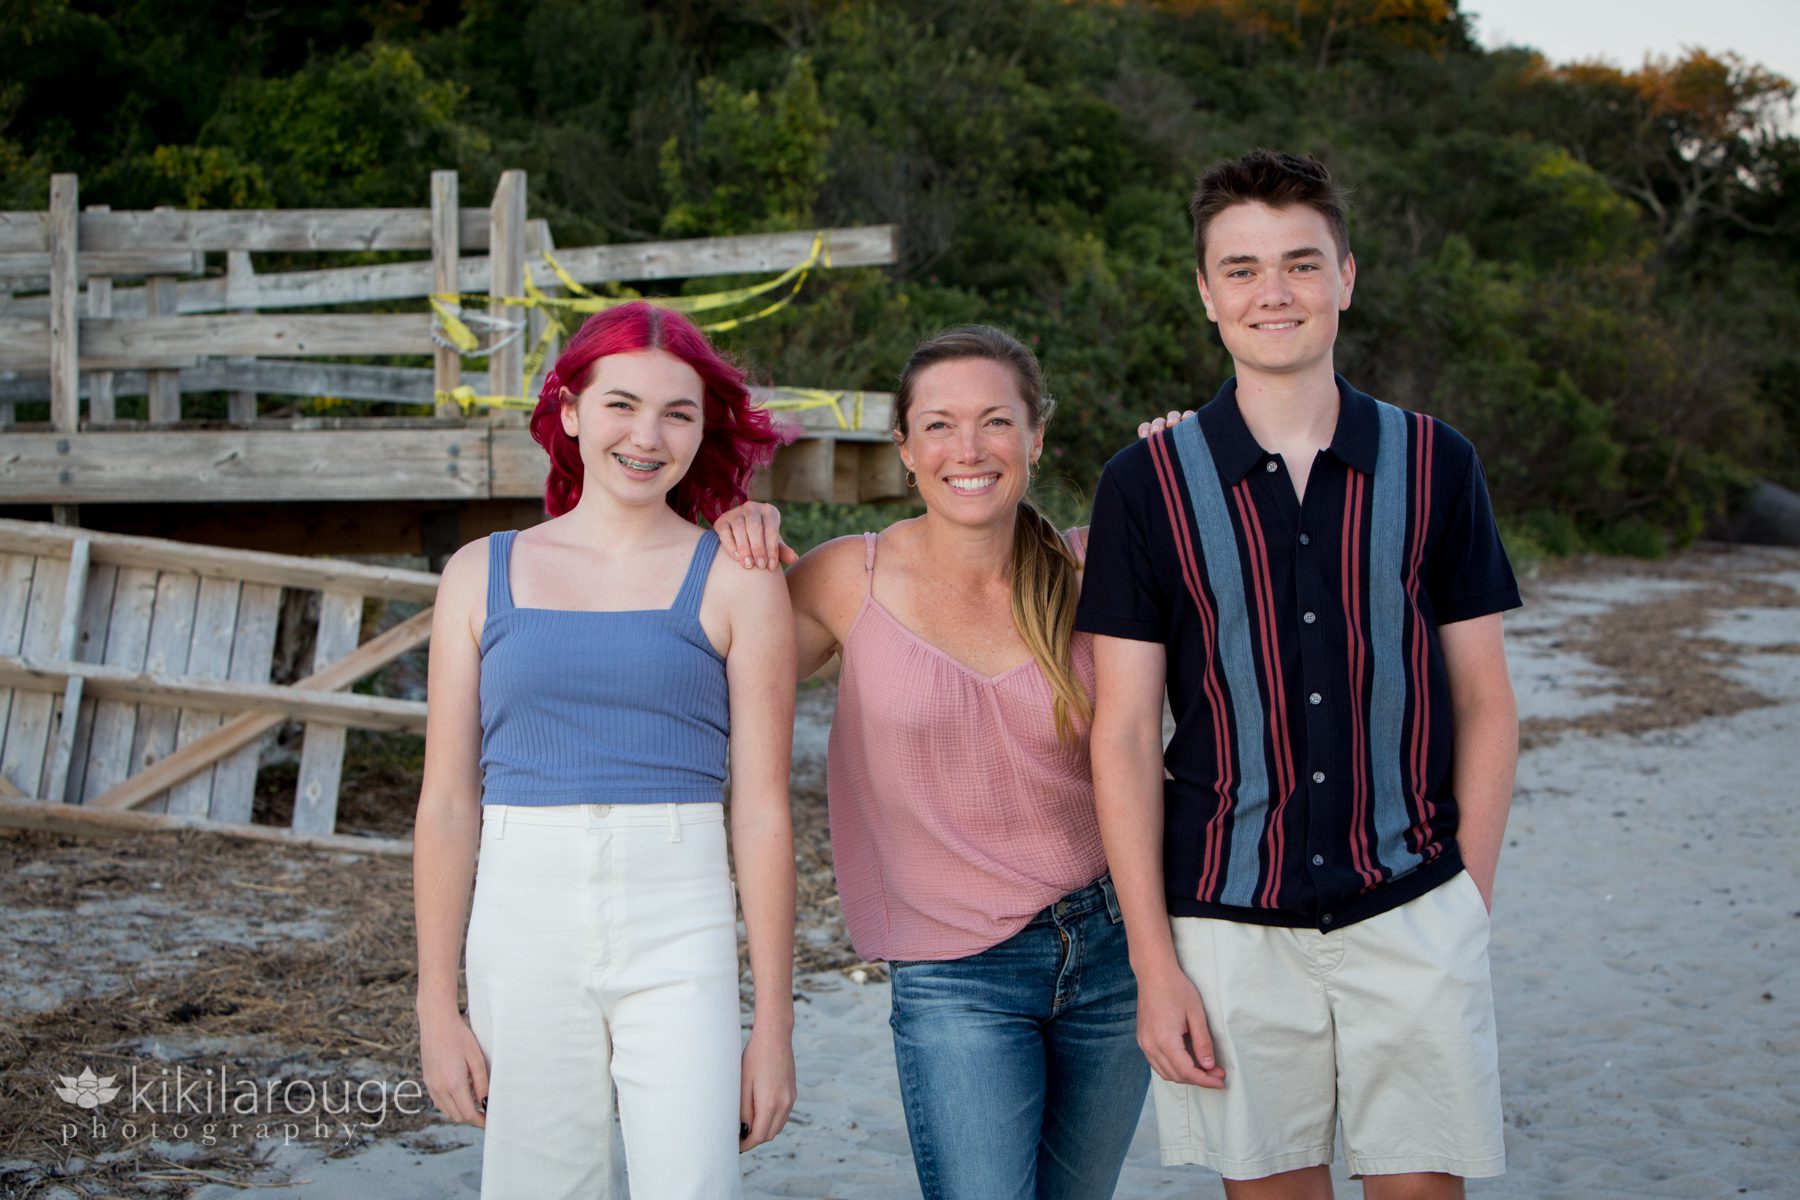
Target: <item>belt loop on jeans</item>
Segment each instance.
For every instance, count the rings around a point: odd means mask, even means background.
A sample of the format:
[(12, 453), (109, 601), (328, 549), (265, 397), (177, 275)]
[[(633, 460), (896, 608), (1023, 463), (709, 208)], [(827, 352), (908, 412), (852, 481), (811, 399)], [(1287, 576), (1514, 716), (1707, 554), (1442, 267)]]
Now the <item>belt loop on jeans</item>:
[(679, 809), (679, 804), (669, 802), (668, 807), (669, 842), (677, 843), (682, 841), (682, 834)]
[(495, 827), (494, 836), (496, 840), (503, 838), (505, 825), (509, 806), (502, 804), (495, 806)]

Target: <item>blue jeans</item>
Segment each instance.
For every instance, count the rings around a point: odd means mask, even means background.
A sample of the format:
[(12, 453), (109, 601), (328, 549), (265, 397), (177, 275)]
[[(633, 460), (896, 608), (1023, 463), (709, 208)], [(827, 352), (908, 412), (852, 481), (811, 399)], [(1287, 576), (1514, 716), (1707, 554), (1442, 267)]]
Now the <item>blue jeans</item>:
[(1135, 1038), (1136, 986), (1128, 961), (1125, 935), (1110, 878), (1105, 877), (1043, 910), (1021, 932), (984, 952), (952, 961), (892, 963), (892, 1026), (901, 1091), (919, 1180), (925, 1200), (1105, 1200), (1112, 1195), (1143, 1106), (1150, 1073)]

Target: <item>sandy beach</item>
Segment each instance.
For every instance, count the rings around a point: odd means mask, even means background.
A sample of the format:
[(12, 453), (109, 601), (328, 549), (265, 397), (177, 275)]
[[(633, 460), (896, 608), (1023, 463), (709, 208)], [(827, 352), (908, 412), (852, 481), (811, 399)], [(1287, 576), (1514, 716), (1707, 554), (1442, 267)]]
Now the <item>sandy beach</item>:
[[(1470, 1185), (1470, 1194), (1492, 1200), (1793, 1197), (1800, 1162), (1800, 892), (1800, 796), (1787, 757), (1800, 740), (1800, 553), (1706, 547), (1664, 562), (1564, 566), (1528, 581), (1528, 609), (1509, 618), (1509, 645), (1527, 741), (1497, 892), (1492, 961), (1501, 1044), (1509, 1164), (1505, 1178)], [(801, 1097), (787, 1132), (745, 1158), (746, 1196), (897, 1200), (918, 1195), (897, 1094), (882, 974), (836, 969), (799, 977), (796, 1042)], [(480, 1145), (471, 1131), (428, 1124), (324, 1151), (316, 1144), (270, 1147), (254, 1182), (294, 1198), (476, 1196)], [(75, 961), (31, 946), (31, 921), (8, 920), (0, 937), (0, 1001), (16, 1012), (40, 1011), (85, 993), (65, 977)], [(1117, 1193), (1121, 1200), (1219, 1194), (1210, 1172), (1158, 1166), (1152, 1115), (1146, 1112)], [(0, 1195), (83, 1196), (80, 1157), (37, 1163), (0, 1149)], [(829, 693), (808, 695), (796, 756), (796, 794), (817, 793)], [(142, 1194), (240, 1195), (233, 1174), (174, 1170)], [(836, 936), (825, 919), (810, 934), (815, 944)]]

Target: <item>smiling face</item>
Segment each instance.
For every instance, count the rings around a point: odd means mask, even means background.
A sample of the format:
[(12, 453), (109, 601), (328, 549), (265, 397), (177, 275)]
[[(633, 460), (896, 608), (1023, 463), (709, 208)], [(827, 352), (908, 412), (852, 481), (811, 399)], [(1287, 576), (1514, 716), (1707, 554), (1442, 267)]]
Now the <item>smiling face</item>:
[(1339, 313), (1349, 308), (1355, 279), (1355, 259), (1347, 254), (1339, 262), (1329, 222), (1316, 209), (1298, 204), (1280, 209), (1254, 202), (1230, 206), (1213, 217), (1206, 231), (1205, 258), (1196, 277), (1208, 317), (1216, 324), (1240, 376), (1291, 376), (1322, 372), (1329, 378)]
[(658, 348), (605, 356), (594, 363), (590, 382), (580, 395), (564, 404), (561, 416), (564, 432), (578, 439), (584, 471), (584, 498), (597, 489), (622, 504), (662, 503), (692, 464), (703, 435), (703, 384), (697, 372), (680, 358)]
[(1016, 508), (1029, 488), (1030, 468), (1042, 452), (1043, 430), (1032, 426), (1031, 412), (1021, 395), (1015, 373), (1005, 364), (985, 358), (966, 358), (937, 363), (920, 371), (913, 383), (903, 431), (895, 433), (903, 462), (917, 475), (919, 492), (928, 509), (964, 525), (1014, 521)]

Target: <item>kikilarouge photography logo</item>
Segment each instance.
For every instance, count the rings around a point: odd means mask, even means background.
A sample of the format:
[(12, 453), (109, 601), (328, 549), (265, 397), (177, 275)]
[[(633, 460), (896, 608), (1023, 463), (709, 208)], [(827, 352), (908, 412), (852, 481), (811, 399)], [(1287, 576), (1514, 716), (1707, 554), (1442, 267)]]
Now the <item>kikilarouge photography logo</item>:
[(378, 1129), (395, 1116), (415, 1116), (429, 1104), (422, 1084), (415, 1079), (279, 1077), (258, 1077), (236, 1074), (228, 1066), (197, 1068), (184, 1064), (129, 1067), (123, 1074), (99, 1074), (85, 1063), (77, 1075), (54, 1074), (51, 1091), (70, 1111), (61, 1128), (61, 1144), (93, 1146), (107, 1142), (133, 1143), (143, 1139), (193, 1141), (209, 1147), (223, 1141), (348, 1141)]

